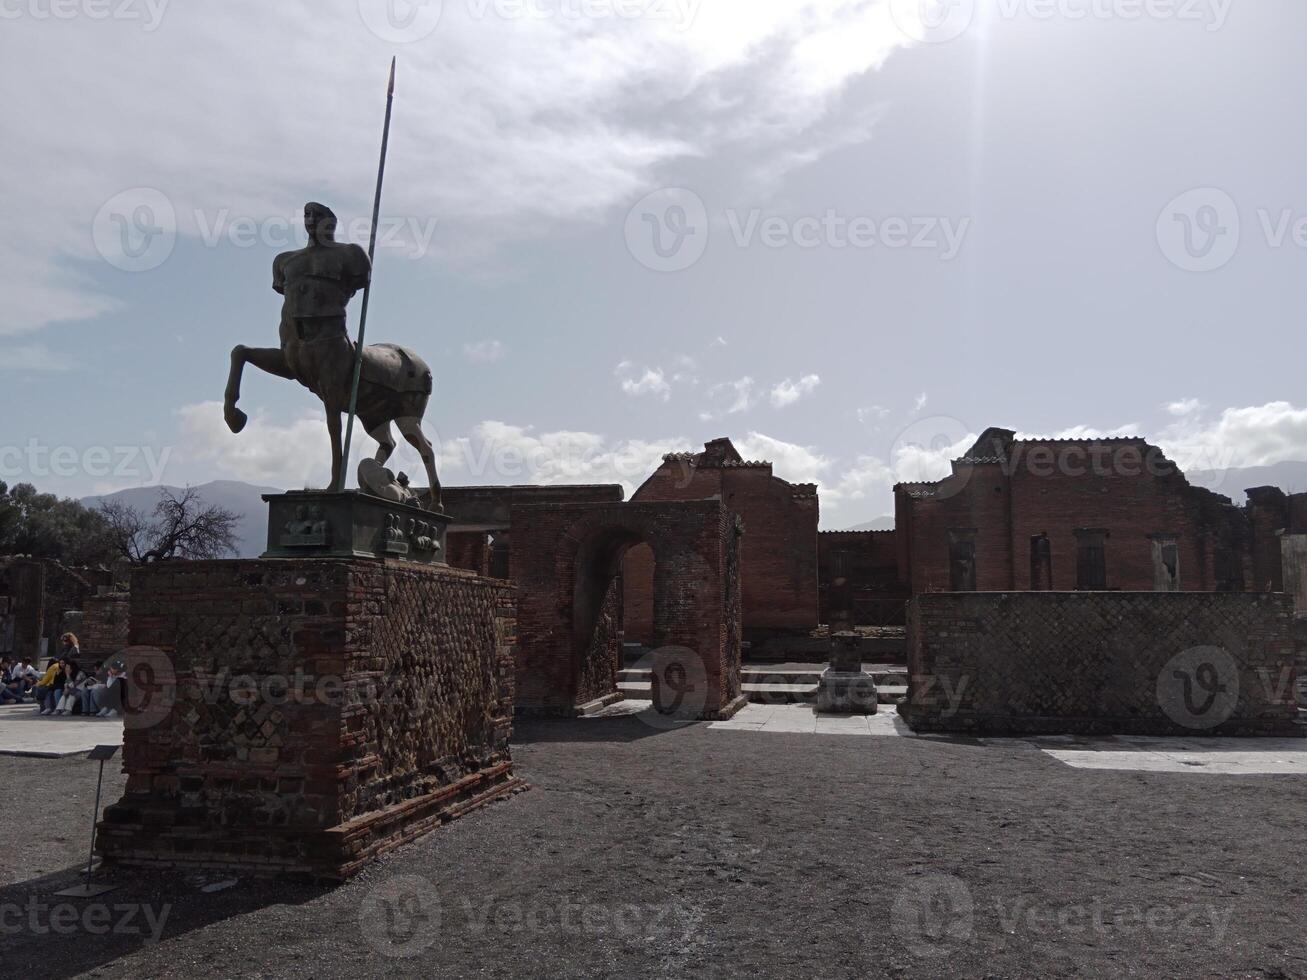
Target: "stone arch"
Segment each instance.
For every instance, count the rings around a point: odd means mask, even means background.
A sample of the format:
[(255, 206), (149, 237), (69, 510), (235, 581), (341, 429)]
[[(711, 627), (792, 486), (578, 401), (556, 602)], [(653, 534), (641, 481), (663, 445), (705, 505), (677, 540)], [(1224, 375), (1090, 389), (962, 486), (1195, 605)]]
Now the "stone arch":
[(618, 575), (624, 555), (637, 544), (647, 544), (655, 555), (653, 643), (658, 646), (682, 646), (694, 651), (703, 660), (710, 690), (705, 716), (717, 717), (739, 698), (739, 604), (737, 524), (719, 501), (527, 505), (514, 509), (513, 577), (518, 586), (517, 702), (519, 710), (563, 714), (582, 712), (617, 699), (616, 676), (620, 646), (621, 583)]

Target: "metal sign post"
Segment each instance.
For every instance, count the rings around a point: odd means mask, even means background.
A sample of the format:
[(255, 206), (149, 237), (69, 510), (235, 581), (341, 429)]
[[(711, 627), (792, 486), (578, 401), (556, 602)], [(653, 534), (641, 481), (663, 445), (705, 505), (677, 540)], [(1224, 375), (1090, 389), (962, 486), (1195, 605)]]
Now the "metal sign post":
[(55, 893), (57, 896), (91, 898), (116, 889), (116, 885), (98, 885), (93, 883), (93, 867), (95, 832), (99, 817), (104, 764), (116, 754), (118, 749), (118, 745), (97, 745), (87, 756), (87, 760), (100, 761), (99, 772), (91, 826), (91, 839), (84, 883)]

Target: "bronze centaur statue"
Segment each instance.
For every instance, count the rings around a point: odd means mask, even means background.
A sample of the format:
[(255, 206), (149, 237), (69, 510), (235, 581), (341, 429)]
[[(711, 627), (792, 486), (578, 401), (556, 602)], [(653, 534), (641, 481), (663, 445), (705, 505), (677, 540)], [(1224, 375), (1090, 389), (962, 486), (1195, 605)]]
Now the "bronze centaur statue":
[[(335, 242), (336, 215), (324, 205), (309, 202), (303, 212), (309, 243), (305, 248), (278, 255), (273, 264), (273, 289), (284, 296), (278, 348), (233, 347), (224, 405), (225, 422), (234, 433), (243, 430), (248, 416), (237, 407), (243, 369), (247, 363), (275, 376), (296, 380), (314, 392), (324, 404), (332, 451), (332, 487), (339, 486), (342, 465), (341, 414), (348, 413), (356, 349), (346, 330), (346, 306), (355, 293), (370, 282), (371, 268), (367, 253), (358, 245)], [(356, 414), (364, 430), (380, 444), (375, 459), (383, 464), (395, 449), (392, 421), (423, 460), (430, 487), (429, 509), (441, 510), (441, 494), (433, 450), (420, 425), (433, 388), (432, 374), (426, 363), (410, 349), (391, 344), (377, 344), (364, 347)]]

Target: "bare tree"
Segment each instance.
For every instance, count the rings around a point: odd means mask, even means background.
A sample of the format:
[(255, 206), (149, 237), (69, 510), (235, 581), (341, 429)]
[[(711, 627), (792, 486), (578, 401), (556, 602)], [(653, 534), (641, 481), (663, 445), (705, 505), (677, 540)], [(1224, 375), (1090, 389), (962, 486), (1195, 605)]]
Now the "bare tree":
[(178, 493), (161, 487), (160, 497), (150, 516), (122, 501), (108, 501), (101, 504), (100, 511), (107, 523), (115, 551), (134, 565), (173, 559), (215, 559), (236, 553), (235, 530), (241, 519), (240, 515), (217, 506), (205, 507), (199, 492), (189, 487)]

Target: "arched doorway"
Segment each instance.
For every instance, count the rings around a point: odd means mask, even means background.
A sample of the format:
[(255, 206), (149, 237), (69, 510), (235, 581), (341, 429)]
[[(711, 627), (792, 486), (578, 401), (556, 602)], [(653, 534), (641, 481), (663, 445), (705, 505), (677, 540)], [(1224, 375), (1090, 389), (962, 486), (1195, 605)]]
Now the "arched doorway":
[(634, 643), (647, 648), (652, 646), (653, 639), (654, 581), (655, 559), (652, 547), (645, 541), (629, 547), (623, 559), (621, 572), (624, 639), (629, 644)]
[(514, 509), (513, 578), (517, 585), (516, 706), (522, 712), (558, 714), (582, 713), (619, 697), (616, 687), (623, 619), (622, 563), (641, 546), (647, 547), (653, 558), (652, 607), (648, 642), (653, 646), (687, 648), (702, 660), (708, 689), (702, 717), (727, 717), (743, 703), (740, 693), (740, 597), (738, 563), (739, 524), (718, 500), (699, 501), (529, 505)]

